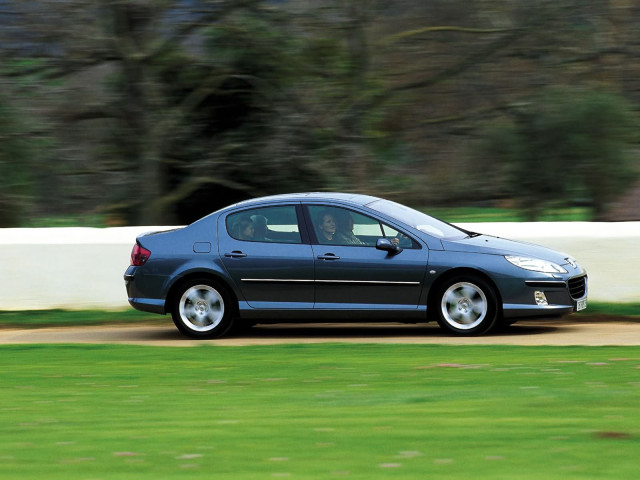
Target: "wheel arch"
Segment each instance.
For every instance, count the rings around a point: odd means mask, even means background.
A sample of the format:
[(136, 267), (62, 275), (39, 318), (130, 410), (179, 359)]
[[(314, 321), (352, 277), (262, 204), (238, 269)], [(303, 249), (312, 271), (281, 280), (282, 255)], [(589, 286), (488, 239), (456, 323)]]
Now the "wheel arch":
[(499, 290), (496, 284), (491, 277), (481, 270), (469, 267), (457, 267), (446, 271), (436, 279), (430, 287), (427, 299), (427, 313), (430, 320), (435, 320), (434, 314), (437, 314), (437, 310), (439, 301), (438, 294), (442, 286), (454, 278), (467, 276), (474, 277), (479, 277), (490, 285), (496, 298), (498, 313), (500, 319), (503, 313), (502, 308), (503, 301)]
[(231, 296), (232, 302), (232, 306), (237, 314), (238, 306), (238, 296), (234, 289), (224, 277), (219, 273), (211, 270), (203, 271), (197, 270), (199, 271), (192, 271), (183, 275), (176, 279), (169, 287), (165, 300), (165, 313), (170, 313), (173, 309), (176, 298), (176, 292), (180, 291), (185, 285), (197, 279), (202, 280), (207, 280), (211, 282), (215, 285), (225, 289), (226, 292)]

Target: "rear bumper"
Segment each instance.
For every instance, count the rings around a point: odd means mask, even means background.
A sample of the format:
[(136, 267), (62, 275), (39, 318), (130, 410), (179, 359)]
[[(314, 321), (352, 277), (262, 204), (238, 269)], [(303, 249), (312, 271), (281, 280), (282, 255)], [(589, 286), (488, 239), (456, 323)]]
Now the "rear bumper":
[(137, 310), (158, 314), (164, 315), (166, 313), (165, 308), (165, 304), (164, 300), (160, 299), (133, 298), (130, 297), (129, 296), (128, 301), (131, 306)]
[(145, 294), (137, 288), (135, 280), (136, 267), (129, 267), (125, 273), (124, 278), (129, 304), (137, 310), (164, 315), (166, 313), (165, 304), (165, 300), (162, 298), (146, 298)]

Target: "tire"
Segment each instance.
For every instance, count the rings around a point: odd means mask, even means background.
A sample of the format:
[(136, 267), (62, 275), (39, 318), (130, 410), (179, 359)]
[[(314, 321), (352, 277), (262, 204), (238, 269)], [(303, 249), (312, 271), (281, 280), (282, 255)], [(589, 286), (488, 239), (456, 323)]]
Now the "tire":
[(475, 276), (466, 276), (449, 279), (439, 290), (436, 298), (437, 320), (440, 326), (452, 333), (459, 335), (478, 335), (489, 332), (496, 324), (498, 316), (497, 298), (493, 288), (482, 278)]
[(195, 338), (219, 338), (228, 332), (234, 323), (235, 315), (235, 307), (226, 289), (205, 279), (197, 279), (182, 285), (176, 292), (172, 306), (172, 317), (176, 326), (183, 334)]

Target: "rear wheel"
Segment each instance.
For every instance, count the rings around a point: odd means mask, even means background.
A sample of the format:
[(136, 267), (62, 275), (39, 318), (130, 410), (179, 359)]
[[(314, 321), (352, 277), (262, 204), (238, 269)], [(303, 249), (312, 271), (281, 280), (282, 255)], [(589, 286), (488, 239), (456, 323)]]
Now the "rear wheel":
[(498, 314), (497, 301), (493, 288), (482, 278), (474, 276), (466, 276), (454, 278), (445, 283), (438, 291), (437, 302), (438, 323), (442, 328), (459, 335), (476, 335), (486, 333), (495, 326)]
[(196, 338), (214, 338), (223, 336), (232, 326), (235, 314), (235, 309), (226, 290), (208, 280), (199, 279), (187, 283), (177, 290), (172, 307), (172, 318), (177, 328), (186, 335)]

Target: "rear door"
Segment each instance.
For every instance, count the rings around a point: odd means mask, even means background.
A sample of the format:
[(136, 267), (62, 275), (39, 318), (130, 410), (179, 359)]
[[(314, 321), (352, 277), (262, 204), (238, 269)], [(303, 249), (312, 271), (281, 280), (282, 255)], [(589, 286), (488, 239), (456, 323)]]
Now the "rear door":
[(239, 210), (220, 216), (218, 222), (219, 253), (224, 265), (249, 306), (258, 309), (312, 309), (314, 300), (314, 263), (312, 247), (307, 243), (303, 243), (303, 238), (307, 236), (300, 228), (300, 205), (291, 204)]

